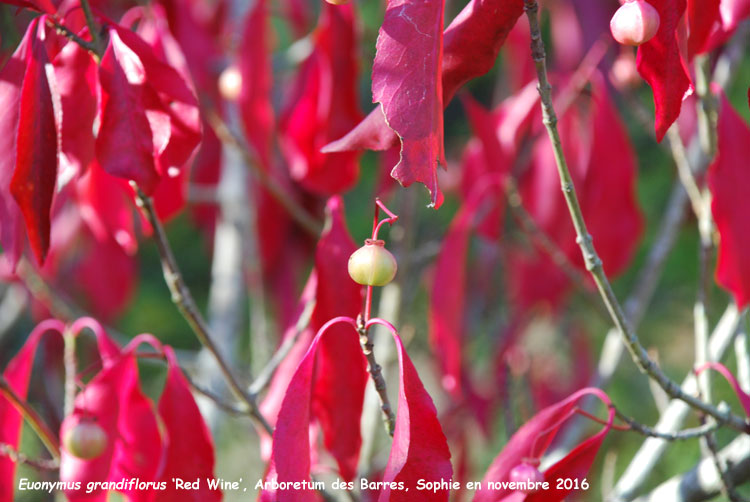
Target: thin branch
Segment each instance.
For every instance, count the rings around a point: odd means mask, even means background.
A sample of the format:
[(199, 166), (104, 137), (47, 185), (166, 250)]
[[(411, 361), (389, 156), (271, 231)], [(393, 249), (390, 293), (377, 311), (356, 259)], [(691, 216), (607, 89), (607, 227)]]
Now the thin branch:
[(23, 464), (28, 465), (38, 470), (45, 471), (54, 471), (58, 470), (60, 466), (58, 460), (50, 459), (37, 459), (29, 457), (22, 453), (14, 449), (11, 445), (0, 442), (0, 457), (6, 456), (13, 462), (17, 464)]
[(267, 189), (269, 192), (299, 225), (314, 237), (318, 236), (322, 230), (322, 224), (314, 217), (289, 194), (287, 190), (265, 171), (261, 168), (242, 138), (235, 134), (219, 115), (213, 109), (206, 109), (205, 114), (206, 118), (220, 140), (224, 143), (234, 146), (242, 155), (247, 165), (263, 187)]
[[(99, 29), (95, 20), (88, 0), (80, 0), (80, 4), (83, 10), (86, 21), (90, 34), (92, 38), (92, 42), (95, 48), (100, 47)], [(98, 49), (96, 52), (98, 53)]]
[(383, 417), (385, 427), (388, 434), (393, 437), (395, 430), (395, 416), (387, 394), (387, 386), (384, 378), (382, 374), (382, 368), (377, 362), (373, 349), (373, 343), (369, 328), (365, 324), (363, 319), (360, 316), (357, 320), (357, 330), (359, 334), (361, 347), (368, 363), (368, 370), (370, 374), (376, 390), (380, 398)]
[(750, 425), (743, 419), (736, 415), (722, 413), (714, 407), (693, 396), (685, 394), (679, 386), (665, 375), (657, 365), (651, 360), (628, 323), (622, 308), (603, 269), (602, 262), (593, 245), (592, 237), (588, 232), (572, 178), (563, 151), (557, 124), (557, 119), (551, 97), (551, 87), (547, 77), (545, 49), (541, 36), (538, 14), (538, 5), (536, 0), (524, 0), (526, 13), (529, 20), (532, 43), (532, 54), (536, 68), (538, 80), (538, 88), (542, 103), (543, 120), (552, 144), (563, 193), (576, 231), (577, 241), (581, 249), (586, 267), (592, 275), (611, 317), (639, 370), (655, 380), (670, 396), (683, 400), (692, 407), (742, 432), (750, 431)]
[(293, 333), (285, 339), (267, 363), (261, 370), (249, 387), (248, 391), (251, 395), (256, 396), (265, 389), (272, 379), (276, 371), (280, 365), (287, 356), (299, 338), (302, 332), (308, 327), (315, 305), (315, 300), (311, 299), (305, 305), (293, 329)]
[(201, 343), (214, 357), (230, 388), (237, 398), (246, 403), (249, 407), (251, 415), (267, 433), (272, 434), (273, 430), (259, 409), (256, 399), (245, 391), (244, 387), (239, 383), (214, 343), (209, 331), (208, 325), (200, 312), (180, 271), (162, 225), (158, 218), (152, 202), (135, 183), (131, 183), (136, 193), (136, 202), (143, 212), (153, 229), (154, 237), (160, 257), (165, 281), (171, 293), (172, 300), (184, 317)]
[(631, 430), (645, 436), (657, 438), (669, 441), (688, 440), (707, 436), (721, 427), (717, 422), (708, 423), (701, 426), (676, 432), (660, 431), (645, 425), (623, 414), (619, 409), (615, 408), (616, 414), (618, 418), (627, 423)]
[(699, 220), (703, 211), (703, 199), (689, 161), (687, 152), (680, 136), (676, 121), (667, 131), (667, 138), (677, 169), (678, 176), (684, 187), (689, 197), (693, 211)]
[(36, 411), (24, 400), (17, 394), (2, 375), (0, 375), (0, 394), (4, 396), (19, 412), (30, 425), (54, 459), (59, 461), (60, 457), (60, 453), (59, 442), (56, 436)]
[(48, 26), (54, 29), (58, 35), (64, 36), (90, 53), (98, 61), (100, 58), (98, 46), (93, 43), (82, 38), (67, 27), (52, 18), (48, 17), (46, 22)]

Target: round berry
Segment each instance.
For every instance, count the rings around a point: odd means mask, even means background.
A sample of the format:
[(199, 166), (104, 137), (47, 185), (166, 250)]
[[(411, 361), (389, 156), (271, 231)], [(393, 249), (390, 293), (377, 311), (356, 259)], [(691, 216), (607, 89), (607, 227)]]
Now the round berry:
[(384, 246), (384, 241), (367, 239), (364, 246), (355, 251), (350, 257), (348, 263), (348, 272), (352, 279), (359, 284), (370, 286), (383, 286), (391, 282), (395, 275), (397, 270), (397, 263), (394, 257)]
[(106, 449), (108, 440), (106, 432), (98, 425), (94, 419), (78, 415), (71, 415), (65, 419), (62, 425), (62, 443), (65, 450), (72, 455), (80, 459), (89, 460), (100, 456)]
[(522, 483), (528, 488), (518, 490), (528, 494), (538, 491), (537, 484), (544, 482), (544, 475), (539, 471), (537, 467), (525, 461), (515, 466), (510, 472), (509, 478), (509, 482)]
[(617, 10), (611, 20), (610, 25), (611, 32), (614, 38), (620, 43), (626, 45), (638, 46), (647, 42), (656, 35), (660, 24), (660, 17), (656, 10), (651, 4), (644, 0), (632, 0), (625, 3)]

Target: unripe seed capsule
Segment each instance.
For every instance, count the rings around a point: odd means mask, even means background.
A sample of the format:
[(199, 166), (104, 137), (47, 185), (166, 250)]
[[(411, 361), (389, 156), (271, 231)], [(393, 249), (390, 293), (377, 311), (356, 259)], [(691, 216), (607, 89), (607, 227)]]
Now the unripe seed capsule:
[(93, 419), (73, 416), (69, 416), (63, 424), (62, 441), (63, 446), (67, 452), (76, 457), (81, 459), (88, 460), (98, 457), (103, 453), (107, 446), (107, 433)]
[(647, 42), (656, 35), (660, 24), (660, 17), (658, 12), (651, 4), (644, 0), (632, 0), (626, 2), (616, 11), (611, 20), (610, 25), (611, 32), (614, 37), (620, 44), (638, 46)]
[(537, 484), (544, 482), (544, 475), (540, 472), (536, 466), (526, 462), (517, 465), (510, 471), (509, 478), (509, 482), (522, 483), (528, 488), (519, 490), (519, 491), (529, 494), (538, 491)]
[(348, 271), (351, 278), (359, 284), (370, 286), (383, 286), (391, 282), (395, 275), (397, 270), (397, 263), (394, 257), (384, 246), (384, 241), (378, 240), (367, 239), (364, 246), (355, 251), (350, 257), (348, 263)]

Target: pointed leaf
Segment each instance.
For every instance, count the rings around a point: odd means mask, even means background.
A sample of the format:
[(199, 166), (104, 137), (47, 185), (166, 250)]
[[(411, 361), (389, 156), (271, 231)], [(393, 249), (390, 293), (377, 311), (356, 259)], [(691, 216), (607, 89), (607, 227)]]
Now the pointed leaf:
[(718, 122), (718, 152), (708, 171), (708, 185), (712, 195), (711, 209), (720, 237), (716, 270), (716, 279), (719, 284), (731, 292), (740, 310), (750, 303), (750, 235), (747, 230), (748, 215), (750, 215), (750, 199), (746, 196), (750, 188), (750, 172), (747, 168), (746, 152), (750, 139), (750, 128), (733, 108), (726, 98), (722, 94)]
[(36, 34), (31, 41), (31, 46), (26, 62), (26, 69), (21, 92), (18, 128), (16, 142), (16, 164), (10, 184), (10, 190), (23, 215), (30, 245), (38, 263), (43, 263), (49, 249), (50, 229), (50, 214), (57, 176), (58, 154), (58, 141), (57, 126), (61, 123), (60, 116), (59, 97), (56, 93), (52, 68), (48, 60), (43, 38), (44, 24), (37, 19), (29, 28), (35, 30)]
[(689, 32), (687, 51), (689, 60), (695, 55), (702, 53), (707, 40), (713, 29), (715, 24), (720, 18), (719, 5), (720, 7), (720, 0), (687, 0), (687, 11), (686, 13)]
[(679, 21), (686, 9), (686, 0), (649, 0), (659, 14), (660, 18), (659, 28), (654, 38), (639, 47), (636, 64), (639, 73), (649, 84), (653, 91), (655, 107), (655, 128), (657, 140), (661, 141), (667, 130), (680, 114), (681, 105), (686, 93), (690, 88), (691, 83), (679, 50), (676, 33)]
[(431, 194), (431, 205), (437, 208), (442, 204), (442, 196), (437, 183), (437, 163), (446, 166), (443, 139), (443, 98), (442, 77), (444, 0), (430, 0), (419, 2), (411, 0), (389, 0), (383, 23), (379, 31), (372, 77), (373, 102), (379, 102), (389, 127), (393, 129), (401, 140), (401, 159), (392, 172), (392, 176), (405, 186), (417, 181), (426, 185)]

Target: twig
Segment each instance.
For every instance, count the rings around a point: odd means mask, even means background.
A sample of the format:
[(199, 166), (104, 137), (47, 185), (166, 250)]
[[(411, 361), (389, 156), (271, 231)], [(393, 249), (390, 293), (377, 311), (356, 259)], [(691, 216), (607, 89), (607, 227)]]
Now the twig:
[(311, 299), (305, 305), (295, 324), (293, 333), (285, 339), (267, 363), (261, 370), (255, 379), (248, 388), (250, 395), (256, 396), (265, 389), (272, 379), (275, 372), (294, 346), (302, 332), (306, 329), (309, 324), (315, 305), (315, 300)]
[(77, 374), (76, 345), (76, 335), (67, 329), (63, 335), (64, 345), (63, 357), (64, 371), (64, 415), (67, 416), (73, 413), (75, 405), (75, 401), (77, 386), (76, 378)]
[(54, 471), (58, 470), (60, 466), (58, 460), (50, 459), (35, 459), (27, 456), (15, 450), (11, 445), (4, 443), (0, 443), (0, 457), (4, 456), (9, 458), (13, 462), (17, 464), (26, 464), (38, 470), (49, 471)]
[[(616, 484), (611, 500), (622, 501), (632, 500), (639, 489), (646, 481), (666, 449), (668, 443), (658, 438), (650, 438), (645, 440)], [(739, 314), (734, 304), (730, 304), (715, 328), (710, 338), (709, 354), (711, 360), (719, 361), (731, 344), (737, 329), (739, 321)], [(691, 407), (681, 400), (673, 399), (665, 411), (661, 415), (655, 428), (661, 431), (675, 432), (679, 430)], [(690, 393), (697, 392), (697, 382), (692, 370), (683, 382), (682, 386), (685, 392)]]
[[(719, 494), (721, 481), (711, 459), (703, 459), (690, 471), (676, 475), (655, 488), (648, 494), (636, 499), (636, 502), (697, 502), (713, 498)], [(750, 435), (740, 435), (727, 446), (719, 452), (719, 457), (728, 467), (727, 473), (734, 484), (738, 485), (750, 479)]]
[(663, 432), (642, 424), (635, 420), (623, 414), (619, 409), (615, 408), (617, 417), (629, 425), (630, 429), (645, 436), (657, 438), (669, 441), (688, 440), (706, 436), (717, 430), (721, 426), (716, 422), (708, 423), (701, 426), (676, 432)]
[(697, 218), (700, 219), (703, 209), (703, 203), (702, 196), (689, 162), (687, 152), (680, 136), (677, 123), (675, 123), (667, 130), (667, 138), (677, 169), (678, 176), (684, 187), (689, 197), (693, 211)]
[[(702, 440), (709, 452), (709, 457), (712, 461), (718, 473), (721, 482), (719, 487), (722, 494), (732, 502), (743, 502), (743, 498), (737, 493), (733, 481), (727, 471), (727, 466), (719, 455), (719, 450), (714, 433), (710, 433), (702, 438)], [(705, 423), (710, 424), (711, 420)]]
[[(380, 398), (385, 428), (389, 435), (393, 437), (395, 430), (395, 416), (387, 394), (387, 386), (384, 378), (382, 374), (382, 368), (377, 362), (373, 349), (373, 344), (370, 329), (366, 328), (364, 319), (360, 316), (357, 320), (357, 330), (359, 334), (361, 347), (368, 363), (368, 370), (370, 374), (376, 390)], [(368, 289), (373, 289), (369, 285)]]
[(633, 360), (641, 371), (658, 382), (670, 396), (683, 400), (692, 407), (742, 432), (750, 431), (750, 425), (742, 418), (733, 414), (724, 414), (712, 406), (693, 396), (685, 394), (679, 386), (665, 375), (651, 359), (630, 327), (620, 304), (603, 269), (602, 262), (594, 248), (592, 238), (587, 229), (576, 193), (575, 188), (563, 151), (557, 124), (557, 120), (551, 97), (551, 86), (547, 78), (545, 49), (541, 36), (538, 14), (538, 5), (536, 0), (524, 0), (526, 13), (529, 20), (532, 43), (532, 51), (538, 78), (538, 88), (542, 103), (543, 120), (552, 144), (563, 193), (566, 200), (586, 266), (593, 278), (614, 323), (620, 332)]
[(54, 29), (58, 34), (67, 38), (87, 51), (98, 60), (101, 59), (97, 45), (82, 38), (67, 27), (55, 20), (48, 17), (46, 22), (48, 26)]
[(60, 457), (59, 441), (56, 436), (40, 416), (27, 402), (20, 398), (8, 383), (4, 377), (0, 374), (0, 393), (13, 404), (13, 405), (30, 425), (54, 459), (59, 461)]
[[(95, 20), (88, 0), (80, 0), (80, 4), (84, 13), (84, 15), (92, 40), (93, 45), (97, 50), (100, 46), (100, 39), (98, 29), (99, 29)], [(98, 50), (95, 51), (98, 53)]]
[(170, 291), (172, 300), (182, 314), (201, 343), (214, 357), (231, 390), (235, 395), (249, 406), (250, 413), (267, 433), (272, 434), (273, 430), (259, 409), (256, 399), (244, 390), (243, 386), (239, 383), (215, 345), (210, 334), (207, 323), (198, 309), (190, 291), (185, 283), (170, 246), (163, 227), (157, 216), (152, 202), (135, 183), (131, 183), (136, 193), (136, 204), (142, 209), (154, 232), (154, 237), (160, 257), (165, 281)]
[(224, 143), (234, 146), (244, 158), (246, 164), (259, 181), (299, 225), (316, 238), (322, 230), (322, 224), (315, 218), (288, 193), (277, 181), (258, 165), (258, 163), (242, 139), (236, 135), (218, 114), (213, 109), (207, 109), (205, 113), (206, 118), (220, 140)]

